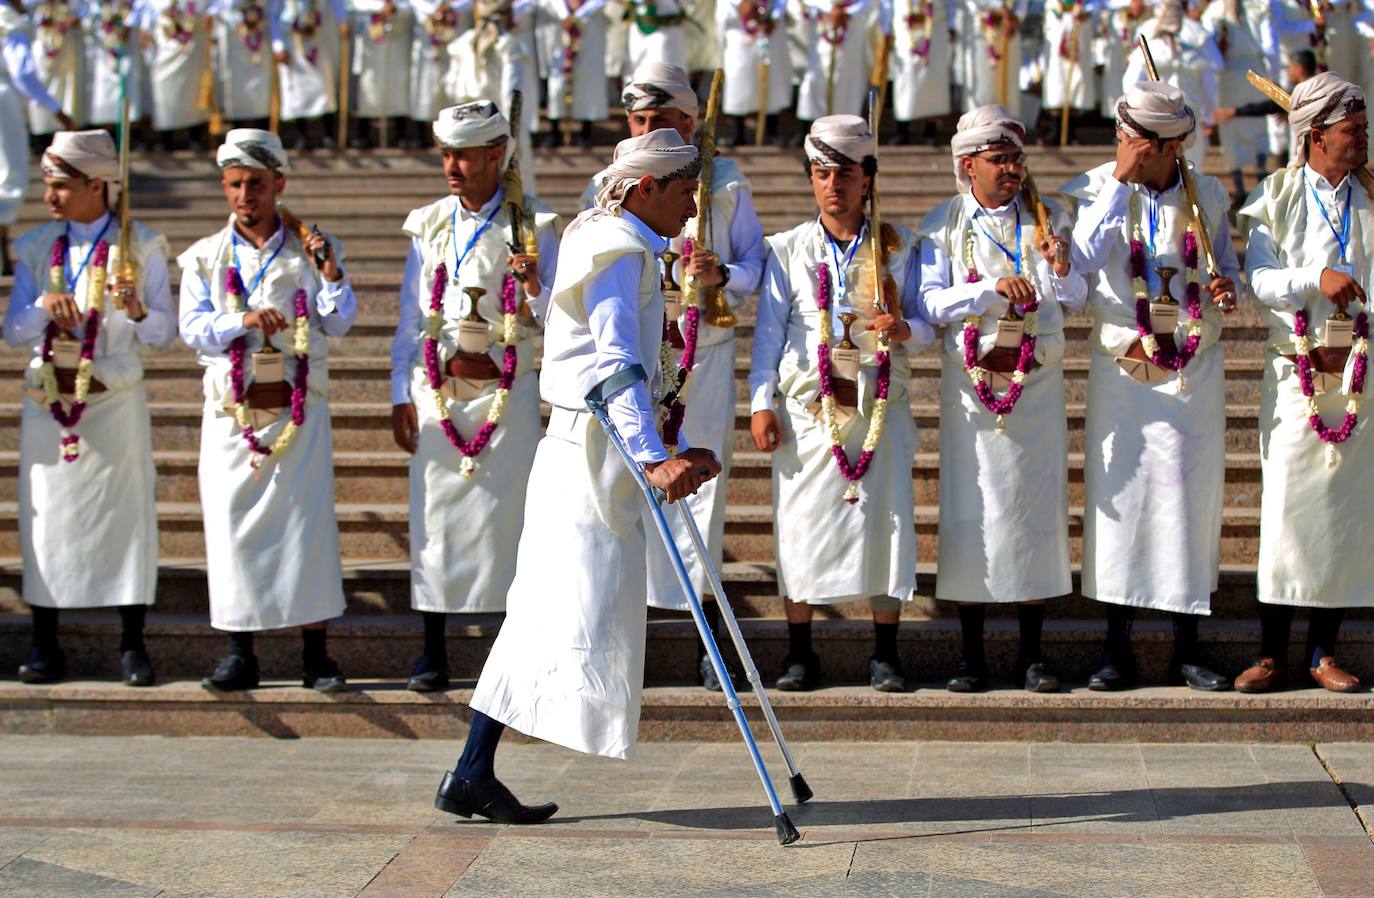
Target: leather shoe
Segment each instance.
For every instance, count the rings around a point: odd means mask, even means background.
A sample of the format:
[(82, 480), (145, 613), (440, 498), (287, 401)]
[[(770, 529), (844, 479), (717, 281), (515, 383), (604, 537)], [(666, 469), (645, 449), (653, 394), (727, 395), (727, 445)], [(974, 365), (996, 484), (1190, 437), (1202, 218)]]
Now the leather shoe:
[[(699, 660), (699, 682), (706, 690), (716, 692), (723, 692), (723, 685), (717, 677), (713, 666), (708, 655), (702, 655)], [(722, 656), (722, 660), (726, 673), (730, 678), (732, 684), (737, 690), (740, 686), (740, 678), (727, 659)]]
[(229, 655), (222, 660), (212, 675), (202, 680), (203, 688), (223, 692), (249, 690), (259, 687), (259, 668), (256, 656)]
[(1108, 661), (1096, 672), (1089, 679), (1088, 688), (1093, 691), (1117, 691), (1134, 687), (1137, 682), (1137, 673), (1134, 663), (1119, 663)]
[(422, 655), (414, 664), (407, 686), (408, 691), (423, 693), (442, 691), (449, 688), (450, 681), (446, 663), (436, 663), (427, 655)]
[(1283, 688), (1286, 684), (1286, 669), (1277, 665), (1274, 658), (1266, 657), (1259, 659), (1250, 667), (1237, 676), (1234, 682), (1234, 687), (1238, 692), (1247, 694), (1267, 692), (1273, 689)]
[(906, 683), (899, 661), (881, 660), (875, 657), (870, 659), (869, 665), (870, 685), (875, 691), (897, 693), (906, 691)]
[(947, 691), (962, 693), (980, 692), (987, 689), (987, 676), (986, 669), (983, 665), (971, 663), (965, 660), (961, 660), (954, 673), (947, 682)]
[(1169, 672), (1169, 684), (1173, 686), (1185, 685), (1190, 688), (1197, 691), (1213, 692), (1226, 691), (1230, 690), (1230, 680), (1202, 665), (1196, 664), (1171, 664)]
[(1318, 666), (1309, 669), (1311, 677), (1317, 684), (1330, 691), (1337, 692), (1354, 692), (1359, 690), (1361, 685), (1358, 678), (1340, 668), (1335, 658), (1331, 656), (1324, 656), (1320, 661)]
[(35, 646), (31, 650), (27, 661), (18, 669), (18, 677), (21, 682), (32, 684), (40, 684), (56, 682), (64, 678), (66, 674), (65, 657), (61, 650), (55, 647), (49, 648)]
[(122, 679), (124, 684), (135, 687), (143, 687), (152, 686), (156, 681), (156, 675), (148, 655), (144, 649), (133, 649), (122, 652), (121, 663)]
[(807, 658), (798, 660), (790, 657), (784, 660), (784, 672), (775, 683), (775, 688), (781, 691), (808, 691), (817, 687), (820, 683), (821, 675), (819, 656), (812, 652)]
[(434, 802), (436, 809), (470, 819), (475, 814), (497, 823), (516, 824), (533, 824), (543, 822), (557, 812), (558, 806), (553, 803), (530, 806), (523, 804), (497, 779), (475, 782), (448, 771), (444, 776)]
[(1061, 682), (1057, 674), (1042, 660), (1029, 661), (1022, 659), (1017, 662), (1017, 679), (1021, 681), (1026, 691), (1034, 693), (1050, 693), (1060, 691)]
[(303, 686), (325, 694), (332, 694), (347, 691), (348, 687), (339, 667), (332, 659), (326, 657), (316, 665), (306, 667), (303, 677)]

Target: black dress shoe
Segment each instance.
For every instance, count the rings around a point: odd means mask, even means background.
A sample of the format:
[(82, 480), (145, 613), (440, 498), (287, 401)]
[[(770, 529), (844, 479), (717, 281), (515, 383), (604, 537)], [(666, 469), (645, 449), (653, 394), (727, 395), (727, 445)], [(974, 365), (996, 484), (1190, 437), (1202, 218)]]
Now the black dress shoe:
[(987, 689), (987, 674), (984, 665), (977, 665), (961, 660), (955, 672), (947, 682), (947, 690), (952, 692), (961, 693), (981, 692)]
[(437, 663), (427, 655), (422, 655), (414, 664), (407, 686), (408, 691), (426, 693), (446, 690), (451, 685), (446, 663)]
[(1096, 672), (1089, 679), (1088, 688), (1093, 691), (1117, 691), (1135, 687), (1137, 683), (1137, 673), (1134, 663), (1120, 663), (1108, 661)]
[(34, 646), (31, 650), (27, 661), (18, 669), (18, 677), (21, 682), (33, 684), (53, 683), (62, 679), (66, 676), (65, 658), (60, 649)]
[[(699, 660), (699, 682), (706, 690), (716, 692), (723, 692), (723, 685), (717, 677), (713, 666), (708, 655), (703, 654)], [(722, 661), (727, 675), (730, 679), (733, 686), (737, 689), (741, 688), (741, 677), (722, 654)]]
[(1017, 668), (1017, 679), (1022, 682), (1026, 691), (1037, 693), (1049, 693), (1059, 691), (1061, 685), (1059, 676), (1042, 660), (1028, 661), (1023, 659), (1018, 661)]
[(1176, 686), (1185, 685), (1194, 690), (1208, 692), (1228, 691), (1231, 687), (1231, 680), (1218, 674), (1202, 665), (1190, 664), (1171, 665), (1169, 673), (1169, 684)]
[(211, 676), (202, 680), (203, 688), (222, 692), (249, 690), (259, 687), (259, 669), (257, 660), (254, 655), (243, 656), (234, 654), (224, 658)]
[(121, 656), (121, 663), (122, 679), (124, 684), (135, 687), (145, 687), (153, 685), (156, 681), (156, 674), (145, 649), (132, 649), (123, 652)]
[(813, 652), (807, 658), (799, 660), (789, 657), (784, 660), (784, 672), (775, 683), (775, 688), (782, 691), (807, 691), (817, 688), (821, 679), (821, 670), (819, 656)]
[(870, 659), (869, 665), (870, 685), (875, 691), (895, 693), (906, 691), (906, 681), (902, 672), (900, 662), (895, 660), (881, 660), (875, 657)]
[(347, 691), (347, 683), (338, 666), (332, 659), (327, 657), (315, 665), (309, 666), (305, 669), (303, 677), (303, 686), (325, 694), (332, 694)]
[(553, 803), (529, 806), (523, 804), (497, 779), (476, 782), (460, 777), (449, 771), (444, 776), (434, 802), (436, 809), (467, 818), (477, 815), (497, 823), (518, 824), (533, 824), (543, 822), (557, 812), (558, 806)]

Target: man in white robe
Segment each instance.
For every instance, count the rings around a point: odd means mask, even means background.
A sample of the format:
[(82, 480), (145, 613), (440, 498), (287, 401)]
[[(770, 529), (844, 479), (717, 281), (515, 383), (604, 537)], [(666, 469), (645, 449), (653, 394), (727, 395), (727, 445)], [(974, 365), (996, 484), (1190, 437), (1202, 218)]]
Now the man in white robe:
[(539, 0), (538, 38), (543, 64), (547, 66), (547, 114), (551, 124), (543, 145), (550, 147), (573, 143), (572, 133), (559, 130), (561, 121), (576, 121), (579, 125), (577, 144), (585, 149), (591, 146), (593, 124), (608, 116), (606, 54), (608, 25), (605, 0)]
[(515, 115), (512, 107), (515, 91), (521, 92), (520, 121), (514, 122), (519, 139), (514, 151), (520, 155), (520, 170), (527, 189), (535, 193), (535, 183), (531, 135), (537, 126), (539, 105), (539, 86), (532, 82), (525, 44), (515, 26), (517, 11), (528, 3), (515, 4), (510, 0), (475, 0), (476, 25), (453, 42), (446, 84), (448, 95), (456, 97), (491, 97), (509, 121)]
[[(33, 56), (37, 75), (47, 91), (77, 123), (85, 123), (87, 114), (84, 36), (81, 24), (88, 16), (88, 0), (28, 0), (26, 6), (32, 25)], [(28, 112), (30, 134), (39, 140), (62, 128), (62, 123), (50, 109), (41, 105), (30, 105)]]
[[(758, 115), (762, 111), (765, 118), (765, 139), (772, 144), (778, 140), (778, 114), (792, 103), (792, 74), (788, 45), (787, 0), (760, 0), (742, 3), (737, 0), (718, 0), (716, 7), (716, 28), (721, 40), (724, 76), (721, 109), (723, 114), (735, 117), (734, 134), (722, 133), (722, 144), (753, 144)], [(764, 84), (764, 65), (767, 69)]]
[(1364, 418), (1367, 394), (1360, 357), (1367, 357), (1367, 286), (1374, 257), (1374, 204), (1354, 174), (1368, 162), (1368, 127), (1364, 91), (1329, 71), (1302, 83), (1293, 90), (1290, 122), (1299, 145), (1293, 163), (1262, 181), (1241, 211), (1241, 226), (1247, 229), (1246, 269), (1268, 333), (1260, 410), (1260, 439), (1263, 486), (1258, 578), (1262, 639), (1259, 660), (1237, 678), (1236, 688), (1245, 692), (1268, 691), (1285, 683), (1289, 659), (1289, 634), (1296, 607), (1311, 609), (1304, 663), (1315, 683), (1339, 693), (1359, 689), (1360, 679), (1337, 664), (1335, 644), (1346, 608), (1374, 606), (1374, 529), (1367, 518), (1371, 500), (1368, 471), (1374, 460), (1374, 442)]
[[(1234, 303), (1238, 266), (1226, 218), (1229, 200), (1221, 182), (1193, 168), (1192, 177), (1219, 271), (1211, 278), (1189, 232), (1191, 224), (1178, 161), (1198, 129), (1197, 118), (1176, 86), (1146, 81), (1132, 86), (1117, 105), (1117, 157), (1067, 184), (1060, 193), (1079, 203), (1073, 232), (1075, 269), (1091, 275), (1092, 347), (1085, 439), (1085, 495), (1082, 593), (1106, 605), (1108, 634), (1104, 662), (1088, 683), (1093, 690), (1129, 689), (1138, 679), (1129, 636), (1138, 607), (1171, 613), (1175, 636), (1169, 681), (1208, 692), (1227, 688), (1230, 681), (1204, 666), (1197, 646), (1198, 616), (1208, 614), (1219, 573), (1226, 421), (1220, 311)], [(1151, 305), (1166, 295), (1175, 303), (1156, 310)]]
[(1022, 64), (1022, 43), (1019, 36), (1020, 24), (1029, 14), (1028, 0), (970, 0), (974, 6), (969, 64), (970, 82), (964, 86), (964, 107), (969, 110), (987, 105), (1001, 105), (1018, 119), (1022, 114), (1019, 81)]
[(227, 122), (239, 124), (258, 123), (265, 127), (271, 108), (274, 86), (279, 90), (274, 69), (276, 65), (274, 46), (282, 46), (281, 0), (218, 0), (210, 7), (215, 20), (216, 48), (215, 63), (221, 110)]
[(1127, 60), (1135, 48), (1137, 34), (1140, 26), (1152, 16), (1145, 0), (1111, 0), (1098, 6), (1099, 49), (1096, 55), (1101, 69), (1099, 97), (1099, 113), (1105, 118), (1114, 118), (1116, 106), (1122, 92), (1122, 82)]
[(147, 59), (151, 121), (158, 148), (165, 150), (189, 145), (192, 150), (203, 150), (202, 131), (209, 119), (209, 110), (204, 100), (216, 99), (211, 48), (214, 25), (203, 4), (191, 4), (188, 0), (143, 0), (138, 7), (141, 41), (148, 44)]
[[(896, 644), (900, 606), (914, 595), (916, 555), (911, 469), (916, 447), (916, 430), (908, 397), (909, 351), (932, 341), (934, 334), (918, 309), (919, 258), (914, 234), (901, 226), (883, 224), (883, 308), (877, 307), (872, 243), (864, 204), (876, 173), (876, 141), (861, 117), (849, 115), (818, 118), (806, 139), (807, 167), (819, 217), (768, 238), (769, 253), (757, 314), (750, 372), (751, 430), (756, 449), (771, 453), (778, 586), (789, 622), (789, 648), (777, 689), (813, 689), (821, 681), (821, 661), (810, 645), (814, 606), (869, 599), (875, 626), (875, 649), (869, 665), (871, 686), (883, 692), (906, 688)], [(819, 303), (829, 295), (830, 343), (822, 344)], [(823, 369), (812, 361), (824, 347), (833, 361)]]
[(417, 134), (407, 133), (401, 140), (402, 147), (432, 146), (431, 123), (448, 103), (447, 73), (452, 59), (451, 48), (470, 23), (471, 0), (410, 0), (414, 16), (413, 38), (410, 65), (410, 120)]
[(86, 111), (86, 125), (112, 127), (119, 123), (121, 116), (121, 71), (127, 72), (127, 88), (131, 106), (131, 121), (136, 122), (143, 117), (142, 86), (143, 68), (138, 48), (141, 35), (138, 30), (141, 16), (132, 0), (117, 0), (94, 5), (86, 21), (85, 51), (86, 95), (89, 99)]
[[(136, 262), (137, 280), (117, 281), (119, 221), (109, 212), (109, 186), (119, 184), (117, 152), (107, 132), (58, 132), (42, 161), (47, 201), (54, 221), (31, 230), (17, 241), (18, 266), (4, 321), (4, 338), (10, 346), (30, 348), (21, 421), (18, 512), (23, 569), (23, 600), (33, 608), (33, 648), (18, 677), (24, 682), (51, 682), (65, 676), (65, 660), (56, 640), (59, 610), (117, 606), (121, 619), (120, 665), (125, 684), (150, 686), (156, 678), (142, 638), (146, 609), (153, 603), (157, 577), (158, 544), (150, 425), (139, 346), (165, 346), (176, 334), (176, 319), (169, 288), (165, 239), (135, 221), (129, 250)], [(84, 340), (91, 339), (89, 376), (81, 374)]]
[(334, 148), (334, 135), (325, 129), (325, 117), (338, 110), (339, 54), (340, 41), (350, 40), (351, 33), (346, 0), (281, 0), (278, 10), (279, 25), (277, 38), (274, 42), (279, 83), (282, 122), (292, 123), (295, 130), (293, 148), (297, 150)]
[(4, 0), (0, 5), (0, 120), (7, 124), (0, 134), (0, 275), (9, 276), (12, 272), (9, 244), (9, 227), (16, 222), (27, 192), (29, 180), (29, 142), (27, 105), (39, 104), (59, 119), (64, 129), (71, 130), (75, 125), (48, 91), (38, 76), (25, 18), (16, 0)]
[[(503, 182), (510, 150), (509, 124), (491, 100), (467, 100), (441, 111), (433, 125), (451, 195), (410, 212), (402, 229), (411, 241), (401, 288), (400, 314), (391, 353), (393, 435), (398, 445), (410, 455), (411, 606), (423, 616), (425, 634), (424, 651), (413, 667), (408, 688), (423, 692), (446, 688), (449, 681), (444, 632), (449, 613), (502, 613), (515, 571), (515, 551), (523, 524), (525, 490), (541, 428), (533, 341), (546, 315), (557, 258), (556, 215), (530, 195), (523, 198), (526, 227), (534, 227), (538, 254), (511, 253), (511, 216)], [(503, 302), (509, 287), (517, 316), (512, 344), (505, 344)], [(514, 352), (509, 384), (503, 388), (504, 367), (510, 351)], [(485, 442), (479, 437), (493, 414), (497, 425)], [(470, 290), (482, 291), (474, 304)]]
[(1094, 0), (1046, 0), (1043, 25), (1044, 73), (1042, 103), (1054, 130), (1049, 136), (1052, 142), (1058, 143), (1062, 117), (1066, 109), (1070, 119), (1069, 135), (1072, 136), (1072, 122), (1075, 114), (1093, 109), (1096, 104), (1096, 87), (1093, 76), (1093, 57), (1092, 53)]
[(658, 259), (693, 212), (699, 154), (674, 131), (663, 129), (619, 143), (594, 207), (580, 214), (564, 233), (546, 328), (541, 394), (552, 407), (547, 431), (536, 451), (507, 616), (471, 699), (472, 722), (465, 749), (454, 770), (445, 774), (434, 803), (438, 809), (467, 817), (475, 814), (503, 823), (537, 823), (556, 813), (557, 805), (525, 806), (494, 775), (494, 754), (505, 727), (582, 752), (623, 759), (632, 756), (636, 745), (645, 650), (646, 594), (644, 499), (633, 476), (586, 405), (586, 395), (612, 378), (625, 384), (607, 386), (610, 418), (650, 483), (666, 492), (669, 502), (681, 501), (718, 473), (720, 467), (709, 450), (683, 448), (672, 458), (658, 431), (667, 379), (660, 362), (664, 310)]
[(934, 146), (936, 128), (951, 111), (951, 56), (953, 44), (949, 37), (954, 24), (951, 14), (952, 0), (894, 0), (894, 43), (891, 56), (892, 106), (897, 125), (897, 143), (905, 145), (912, 141), (911, 125), (923, 122), (925, 140)]
[(1045, 201), (1052, 233), (1041, 234), (1025, 186), (1024, 126), (997, 105), (971, 111), (960, 119), (952, 144), (960, 195), (934, 209), (922, 224), (920, 295), (923, 315), (932, 325), (944, 327), (941, 385), (939, 557), (935, 598), (958, 603), (964, 646), (962, 662), (947, 684), (950, 691), (982, 691), (989, 680), (982, 637), (987, 603), (1017, 603), (1021, 641), (1013, 678), (1031, 692), (1057, 692), (1059, 679), (1043, 656), (1040, 637), (1045, 616), (1044, 600), (1071, 592), (1068, 532), (1067, 434), (1062, 366), (1064, 309), (1081, 310), (1087, 299), (1087, 284), (1070, 266), (1066, 234), (1071, 223), (1056, 203)]
[[(1252, 70), (1269, 76), (1268, 55), (1264, 48), (1265, 15), (1268, 9), (1268, 0), (1224, 0), (1207, 7), (1202, 20), (1224, 60), (1224, 67), (1219, 73), (1217, 102), (1219, 109), (1240, 107), (1255, 101), (1258, 94), (1247, 82), (1247, 72)], [(1265, 118), (1253, 116), (1230, 118), (1222, 121), (1216, 115), (1221, 152), (1232, 181), (1233, 205), (1238, 208), (1245, 196), (1243, 169), (1252, 165), (1261, 171), (1265, 171), (1269, 142)]]
[(687, 69), (689, 64), (688, 32), (693, 31), (692, 40), (700, 35), (689, 19), (686, 8), (688, 0), (625, 0), (630, 16), (627, 31), (627, 43), (625, 65), (632, 72), (646, 63), (662, 63)]
[[(1200, 22), (1185, 14), (1183, 0), (1160, 0), (1155, 17), (1142, 24), (1139, 33), (1146, 37), (1161, 80), (1180, 89), (1199, 115), (1201, 132), (1189, 145), (1186, 158), (1195, 167), (1202, 168), (1217, 103), (1217, 76), (1224, 66), (1224, 61), (1211, 35)], [(1137, 46), (1129, 55), (1122, 81), (1122, 91), (1127, 91), (1135, 84), (1149, 79), (1142, 51)]]
[(877, 0), (802, 0), (803, 13), (812, 23), (813, 40), (807, 46), (807, 64), (799, 88), (796, 111), (801, 127), (799, 141), (814, 120), (834, 114), (857, 114), (862, 111), (870, 81), (870, 61), (868, 27)]
[(352, 115), (359, 120), (349, 140), (351, 147), (360, 148), (391, 144), (400, 134), (411, 109), (410, 75), (412, 44), (413, 13), (409, 0), (350, 0), (353, 38), (351, 65), (354, 82), (351, 94)]
[(204, 368), (205, 399), (199, 465), (212, 627), (231, 632), (231, 652), (202, 685), (220, 691), (256, 688), (260, 672), (253, 648), (254, 631), (303, 627), (303, 684), (326, 693), (346, 689), (343, 676), (325, 651), (325, 622), (344, 613), (328, 402), (327, 337), (345, 336), (357, 314), (351, 283), (339, 266), (340, 244), (277, 212), (277, 198), (286, 187), (287, 156), (277, 135), (254, 129), (233, 129), (216, 155), (231, 216), (225, 228), (198, 241), (181, 255), (180, 332)]

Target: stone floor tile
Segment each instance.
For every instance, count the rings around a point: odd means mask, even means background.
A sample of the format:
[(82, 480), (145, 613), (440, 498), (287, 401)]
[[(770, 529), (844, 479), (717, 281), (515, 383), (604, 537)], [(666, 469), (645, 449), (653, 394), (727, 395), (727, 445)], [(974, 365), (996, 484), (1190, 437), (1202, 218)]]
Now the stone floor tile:
[(162, 891), (160, 887), (119, 880), (51, 863), (20, 858), (0, 868), (0, 894), (28, 898), (129, 898), (152, 898)]

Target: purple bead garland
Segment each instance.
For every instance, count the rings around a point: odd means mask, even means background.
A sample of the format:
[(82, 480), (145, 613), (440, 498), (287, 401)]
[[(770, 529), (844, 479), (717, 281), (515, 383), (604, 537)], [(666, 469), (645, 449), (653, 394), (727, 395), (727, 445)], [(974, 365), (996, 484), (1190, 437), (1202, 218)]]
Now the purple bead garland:
[[(999, 399), (985, 380), (974, 380), (975, 394), (988, 412), (1000, 416), (1012, 414), (1023, 392), (1023, 385), (1013, 381), (1004, 396)], [(965, 368), (970, 370), (978, 367), (979, 359), (977, 353), (979, 333), (976, 327), (969, 325), (962, 332)], [(1037, 339), (1034, 335), (1023, 333), (1016, 371), (1025, 376), (1030, 372), (1033, 363)], [(966, 278), (966, 283), (976, 283), (982, 279), (974, 266), (969, 266)], [(1035, 313), (1038, 309), (1038, 299), (1022, 307), (1025, 313)]]
[[(242, 406), (246, 404), (245, 359), (247, 352), (247, 335), (235, 338), (231, 343), (228, 352), (230, 363), (230, 386), (235, 405)], [(296, 365), (290, 403), (292, 421), (298, 428), (304, 424), (309, 372), (309, 358), (308, 354), (293, 354)], [(261, 456), (270, 456), (272, 449), (261, 444), (251, 423), (242, 427), (242, 435), (251, 452)], [(227, 294), (239, 297), (244, 295), (243, 284), (237, 268), (231, 265), (226, 271), (225, 286)], [(296, 320), (307, 317), (309, 313), (308, 303), (305, 291), (300, 288), (292, 299)]]
[[(1195, 356), (1200, 346), (1201, 334), (1189, 334), (1185, 341), (1185, 345), (1172, 354), (1166, 354), (1160, 346), (1159, 338), (1156, 336), (1156, 349), (1150, 360), (1157, 366), (1166, 370), (1181, 372)], [(1203, 317), (1200, 294), (1200, 284), (1193, 278), (1187, 282), (1185, 298), (1190, 319), (1196, 322)], [(1191, 229), (1184, 233), (1183, 262), (1187, 271), (1196, 271), (1199, 263), (1199, 251), (1196, 237)], [(1144, 243), (1139, 240), (1131, 240), (1130, 267), (1132, 278), (1145, 278), (1146, 264)], [(1143, 338), (1154, 335), (1149, 315), (1149, 298), (1137, 298), (1136, 303), (1136, 319), (1138, 335)], [(1172, 334), (1166, 336), (1172, 340)]]
[[(868, 471), (874, 456), (874, 451), (863, 450), (852, 466), (842, 445), (835, 442), (830, 449), (840, 471), (845, 480), (853, 482), (862, 479)], [(833, 398), (833, 384), (831, 380), (831, 347), (823, 341), (817, 348), (817, 359), (821, 398)], [(817, 307), (822, 317), (829, 314), (833, 297), (828, 265), (822, 261), (817, 268), (818, 287)], [(877, 368), (876, 399), (887, 399), (891, 372), (890, 353), (880, 350), (876, 354)], [(857, 500), (849, 500), (851, 504)]]
[[(79, 358), (88, 362), (93, 360), (100, 324), (100, 311), (91, 307), (86, 314)], [(75, 427), (80, 421), (88, 404), (84, 401), (74, 401), (69, 409), (64, 409), (60, 398), (49, 405), (50, 415), (61, 428), (69, 430)], [(50, 268), (65, 269), (69, 246), (68, 237), (63, 233), (54, 242), (50, 256)], [(42, 361), (46, 364), (53, 361), (52, 346), (59, 332), (57, 325), (51, 321), (45, 326), (41, 354)], [(94, 248), (91, 263), (95, 271), (102, 269), (108, 264), (109, 247), (105, 240), (99, 240)], [(65, 451), (79, 442), (78, 435), (69, 433), (60, 436), (60, 445), (64, 448), (63, 457), (65, 462), (72, 463), (79, 457), (77, 453)]]
[[(1339, 428), (1332, 429), (1326, 425), (1319, 414), (1311, 414), (1308, 418), (1309, 424), (1322, 442), (1331, 445), (1338, 445), (1349, 439), (1358, 423), (1358, 413), (1347, 411)], [(1310, 351), (1296, 355), (1296, 364), (1301, 391), (1307, 399), (1315, 398), (1315, 388), (1312, 375), (1313, 367)], [(1363, 395), (1368, 365), (1367, 351), (1355, 355), (1351, 383), (1351, 395)], [(1298, 310), (1295, 314), (1295, 336), (1305, 339), (1309, 332), (1309, 318), (1306, 310)], [(1361, 312), (1356, 317), (1353, 330), (1356, 339), (1368, 340), (1369, 335), (1368, 314)]]

